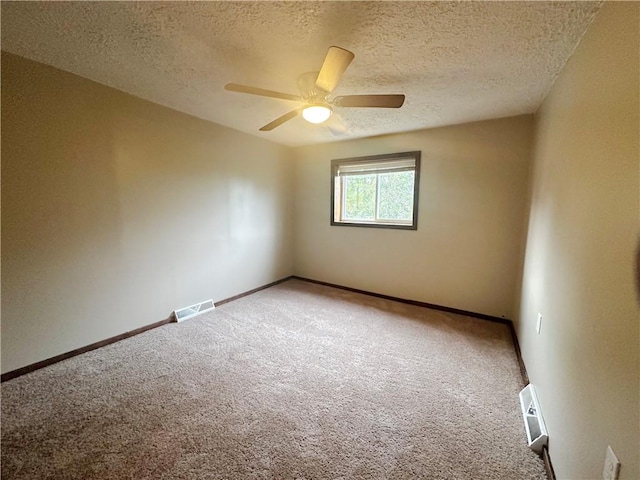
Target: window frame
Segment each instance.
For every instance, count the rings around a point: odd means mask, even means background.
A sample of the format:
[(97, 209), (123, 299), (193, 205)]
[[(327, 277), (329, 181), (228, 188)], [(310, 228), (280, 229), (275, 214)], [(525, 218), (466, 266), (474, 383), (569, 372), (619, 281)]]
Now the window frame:
[[(418, 226), (418, 216), (419, 194), (421, 151), (411, 151), (409, 152), (403, 152), (369, 156), (335, 159), (331, 160), (331, 199), (330, 222), (330, 226), (340, 226), (374, 228), (396, 229), (407, 230), (417, 230)], [(370, 221), (336, 220), (336, 178), (346, 178), (337, 176), (338, 170), (341, 165), (356, 164), (365, 164), (385, 161), (406, 159), (410, 158), (415, 160), (413, 198), (413, 214), (411, 223), (384, 223), (376, 221)], [(341, 209), (344, 202), (344, 189), (341, 187), (339, 200)], [(380, 186), (379, 181), (376, 181), (376, 190), (379, 191)], [(377, 200), (375, 207), (377, 213), (379, 207)]]

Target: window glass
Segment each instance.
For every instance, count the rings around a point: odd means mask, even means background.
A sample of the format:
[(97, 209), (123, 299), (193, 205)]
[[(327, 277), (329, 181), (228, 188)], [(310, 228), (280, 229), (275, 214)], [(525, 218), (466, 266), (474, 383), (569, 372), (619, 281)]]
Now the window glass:
[(397, 172), (382, 174), (378, 175), (379, 188), (378, 201), (378, 218), (383, 219), (411, 221), (413, 212), (413, 197), (415, 172), (410, 171), (404, 172)]
[(377, 180), (376, 175), (354, 175), (345, 177), (343, 185), (344, 193), (343, 218), (350, 220), (374, 220), (376, 211), (376, 192)]

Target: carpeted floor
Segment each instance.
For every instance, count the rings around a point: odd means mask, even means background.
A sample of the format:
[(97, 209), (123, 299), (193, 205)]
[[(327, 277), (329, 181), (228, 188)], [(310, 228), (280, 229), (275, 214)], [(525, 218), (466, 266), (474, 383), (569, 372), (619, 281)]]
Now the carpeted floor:
[(171, 324), (54, 365), (2, 384), (2, 431), (1, 454), (3, 479), (239, 479), (247, 478), (312, 479), (497, 479), (516, 480), (545, 478), (543, 463), (527, 446), (518, 400), (521, 378), (508, 328), (504, 325), (397, 303), (295, 280), (289, 281), (224, 305), (209, 314), (178, 324)]

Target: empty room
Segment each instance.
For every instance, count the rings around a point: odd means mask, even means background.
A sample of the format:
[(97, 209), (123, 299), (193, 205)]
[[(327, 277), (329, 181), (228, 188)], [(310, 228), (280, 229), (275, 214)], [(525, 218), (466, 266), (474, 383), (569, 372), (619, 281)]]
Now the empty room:
[(615, 1), (341, 2), (7, 2), (1, 4), (1, 479), (355, 479), (638, 480), (640, 466), (640, 3)]

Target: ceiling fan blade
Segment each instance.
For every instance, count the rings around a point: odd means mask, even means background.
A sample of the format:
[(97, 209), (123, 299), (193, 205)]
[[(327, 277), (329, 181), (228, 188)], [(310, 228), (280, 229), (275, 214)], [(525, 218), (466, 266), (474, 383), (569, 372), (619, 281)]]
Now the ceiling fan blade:
[(335, 136), (343, 136), (348, 132), (348, 128), (340, 116), (334, 112), (330, 117), (325, 123), (326, 126), (331, 133)]
[(265, 125), (258, 130), (263, 131), (270, 131), (284, 123), (296, 117), (299, 112), (299, 108), (284, 115)]
[(393, 94), (391, 95), (356, 95), (338, 96), (333, 99), (332, 104), (341, 107), (363, 107), (386, 108), (398, 108), (402, 106), (406, 96), (402, 94)]
[(263, 89), (255, 87), (247, 86), (233, 83), (229, 83), (224, 86), (225, 90), (236, 92), (281, 99), (295, 101), (303, 101), (303, 99), (299, 96), (280, 92)]
[(316, 88), (328, 93), (333, 92), (344, 72), (354, 58), (354, 54), (347, 50), (334, 46), (329, 47), (315, 84)]

